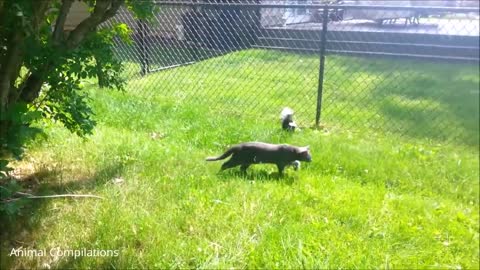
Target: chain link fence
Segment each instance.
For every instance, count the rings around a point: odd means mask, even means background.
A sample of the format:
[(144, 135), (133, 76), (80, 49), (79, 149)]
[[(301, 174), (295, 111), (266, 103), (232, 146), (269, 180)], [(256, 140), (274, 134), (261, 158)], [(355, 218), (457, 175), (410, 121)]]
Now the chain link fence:
[(375, 6), (369, 1), (323, 1), (199, 1), (158, 1), (154, 18), (149, 22), (136, 19), (125, 9), (108, 23), (126, 23), (133, 29), (133, 44), (117, 43), (117, 54), (126, 64), (125, 74), (130, 82), (130, 91), (137, 91), (144, 99), (158, 96), (195, 102), (226, 115), (250, 114), (276, 119), (283, 106), (294, 108), (297, 121), (304, 126), (322, 125), (332, 127), (384, 130), (410, 136), (444, 140), (458, 139), (469, 144), (478, 145), (479, 133), (479, 16), (478, 1), (375, 1)]

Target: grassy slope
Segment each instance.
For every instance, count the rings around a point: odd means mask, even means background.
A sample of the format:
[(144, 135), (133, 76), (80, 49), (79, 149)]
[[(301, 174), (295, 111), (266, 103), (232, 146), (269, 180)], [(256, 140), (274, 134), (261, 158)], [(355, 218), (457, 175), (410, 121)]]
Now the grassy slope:
[[(398, 87), (383, 94), (381, 84), (394, 76), (381, 76), (383, 62), (356, 61), (365, 67), (362, 74), (352, 75), (347, 58), (333, 57), (328, 61), (336, 61), (327, 84), (325, 115), (329, 131), (306, 129), (299, 133), (285, 134), (278, 129), (277, 114), (286, 97), (294, 96), (293, 102), (304, 101), (304, 106), (298, 110), (301, 121), (308, 125), (314, 103), (305, 98), (314, 95), (316, 59), (312, 57), (253, 51), (234, 54), (200, 64), (156, 74), (130, 82), (128, 93), (92, 90), (93, 103), (99, 122), (95, 134), (86, 142), (55, 126), (49, 127), (50, 139), (31, 150), (27, 159), (36, 171), (42, 171), (43, 191), (93, 193), (104, 196), (106, 200), (55, 200), (38, 202), (27, 222), (32, 233), (23, 240), (28, 247), (45, 248), (119, 249), (121, 256), (54, 260), (49, 257), (8, 259), (16, 267), (49, 264), (56, 267), (204, 267), (275, 267), (280, 268), (317, 267), (342, 268), (403, 267), (478, 267), (479, 243), (479, 172), (478, 146), (472, 145), (477, 135), (474, 122), (478, 117), (478, 104), (469, 97), (446, 100), (428, 98), (431, 81), (447, 93), (463, 82), (467, 87), (456, 92), (469, 90), (479, 81), (472, 68), (451, 68), (424, 64), (412, 67), (411, 62), (397, 63), (398, 72), (413, 74), (410, 79), (397, 81)], [(229, 144), (251, 140), (310, 145), (314, 159), (311, 164), (305, 164), (299, 172), (289, 171), (284, 179), (277, 179), (275, 165), (254, 165), (245, 179), (233, 171), (217, 174), (220, 164), (203, 162), (206, 156), (218, 154)], [(462, 129), (463, 142), (442, 143), (436, 126), (416, 123), (426, 131), (399, 136), (372, 129), (367, 120), (373, 111), (382, 112), (401, 107), (398, 112), (377, 114), (383, 124), (394, 117), (413, 125), (417, 120), (401, 116), (403, 107), (413, 102), (393, 102), (399, 98), (414, 99), (413, 95), (424, 102), (429, 99), (444, 119), (451, 119), (455, 128)], [(362, 84), (367, 79), (380, 86), (361, 89), (369, 94), (370, 108), (363, 106), (355, 96), (343, 92)], [(257, 104), (252, 92), (269, 98), (255, 110), (243, 112), (245, 104)], [(466, 117), (461, 117), (448, 106), (457, 106)], [(214, 96), (205, 90), (216, 89), (221, 94)], [(116, 177), (125, 180), (120, 184), (111, 183)], [(276, 89), (272, 92), (259, 93), (259, 89)], [(375, 94), (391, 97), (376, 100)], [(396, 92), (410, 88), (410, 94)], [(455, 76), (466, 80), (451, 81)], [(198, 99), (190, 99), (193, 91)], [(176, 81), (167, 80), (175, 74)], [(352, 126), (352, 117), (358, 121)]]

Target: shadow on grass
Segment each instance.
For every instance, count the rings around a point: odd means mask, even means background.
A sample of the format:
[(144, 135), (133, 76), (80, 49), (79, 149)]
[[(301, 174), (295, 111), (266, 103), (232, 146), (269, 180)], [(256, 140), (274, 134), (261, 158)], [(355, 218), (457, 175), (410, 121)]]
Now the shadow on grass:
[[(473, 146), (478, 145), (479, 137), (479, 94), (478, 67), (465, 64), (451, 64), (441, 63), (433, 64), (428, 62), (408, 60), (398, 60), (394, 62), (381, 59), (375, 59), (335, 57), (333, 61), (335, 66), (357, 66), (343, 72), (351, 75), (351, 81), (331, 98), (345, 97), (352, 110), (357, 109), (372, 112), (382, 117), (384, 122), (381, 128), (391, 132), (399, 133), (413, 138), (443, 140), (455, 140), (462, 144)], [(375, 78), (375, 83), (366, 84), (365, 78)], [(364, 100), (359, 104), (359, 98)]]
[(270, 172), (266, 170), (257, 170), (250, 168), (246, 174), (241, 172), (239, 169), (232, 169), (217, 173), (218, 178), (224, 181), (231, 181), (232, 179), (236, 179), (240, 178), (249, 181), (272, 181), (285, 183), (291, 185), (295, 180), (294, 172), (290, 170), (286, 169), (284, 173), (285, 174), (281, 175), (277, 172)]
[[(20, 247), (34, 249), (36, 240), (34, 234), (35, 230), (39, 227), (42, 221), (42, 211), (50, 200), (83, 200), (84, 198), (46, 198), (42, 199), (25, 199), (25, 205), (16, 216), (8, 216), (0, 215), (2, 221), (0, 224), (0, 237), (3, 241), (0, 245), (0, 269), (25, 268), (31, 268), (33, 265), (22, 265), (22, 262), (16, 262), (16, 256), (8, 256), (11, 250)], [(110, 164), (99, 170), (91, 177), (83, 180), (74, 180), (66, 182), (59, 181), (60, 171), (54, 170), (42, 169), (32, 174), (22, 177), (12, 179), (17, 181), (22, 188), (22, 191), (35, 195), (50, 195), (66, 193), (73, 194), (77, 190), (92, 190), (97, 187), (106, 183), (123, 171), (123, 165), (119, 164)]]
[(478, 145), (479, 135), (479, 106), (478, 85), (473, 81), (457, 80), (452, 76), (448, 74), (443, 74), (443, 78), (430, 78), (423, 76), (415, 77), (405, 80), (403, 87), (394, 88), (389, 91), (380, 106), (380, 110), (388, 123), (387, 126), (395, 128), (394, 123), (398, 126), (403, 126), (402, 132), (409, 136), (415, 137), (447, 140), (452, 138), (457, 139), (465, 144), (474, 146)]

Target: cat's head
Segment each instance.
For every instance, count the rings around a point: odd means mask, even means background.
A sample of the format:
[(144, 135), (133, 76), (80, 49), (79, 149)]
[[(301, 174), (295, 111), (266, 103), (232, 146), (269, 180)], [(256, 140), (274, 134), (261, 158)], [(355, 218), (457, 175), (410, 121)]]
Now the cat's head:
[(302, 161), (311, 162), (312, 158), (309, 150), (309, 146), (304, 146), (306, 147), (298, 147), (297, 150), (298, 160)]

